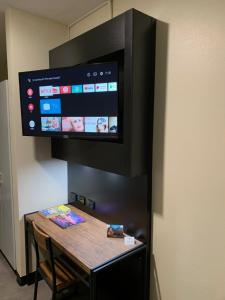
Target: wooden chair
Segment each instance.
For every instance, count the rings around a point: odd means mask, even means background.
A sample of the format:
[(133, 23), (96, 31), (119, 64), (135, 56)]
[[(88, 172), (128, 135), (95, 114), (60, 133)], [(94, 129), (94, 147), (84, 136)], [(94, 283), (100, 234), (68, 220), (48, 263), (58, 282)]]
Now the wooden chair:
[(33, 299), (36, 300), (37, 298), (38, 280), (39, 274), (41, 275), (51, 289), (52, 291), (52, 300), (56, 300), (56, 295), (60, 293), (64, 290), (75, 285), (79, 281), (65, 266), (61, 264), (59, 259), (54, 256), (51, 238), (39, 228), (37, 226), (34, 221), (32, 223), (34, 240), (35, 244), (36, 260), (36, 267), (35, 282), (34, 295)]

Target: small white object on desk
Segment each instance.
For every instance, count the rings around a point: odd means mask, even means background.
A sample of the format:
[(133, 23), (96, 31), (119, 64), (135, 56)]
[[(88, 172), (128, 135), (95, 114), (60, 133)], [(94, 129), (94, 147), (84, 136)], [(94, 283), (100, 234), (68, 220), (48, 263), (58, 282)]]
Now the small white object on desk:
[(131, 236), (125, 236), (124, 239), (124, 244), (127, 245), (134, 245), (135, 243), (135, 238)]

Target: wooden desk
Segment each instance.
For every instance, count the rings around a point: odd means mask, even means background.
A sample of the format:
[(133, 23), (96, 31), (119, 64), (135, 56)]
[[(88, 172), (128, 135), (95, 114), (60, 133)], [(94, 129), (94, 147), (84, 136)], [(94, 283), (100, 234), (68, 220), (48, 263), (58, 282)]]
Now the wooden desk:
[(96, 299), (96, 294), (95, 290), (96, 282), (96, 273), (101, 270), (125, 258), (134, 254), (138, 251), (146, 252), (146, 248), (144, 244), (136, 240), (136, 245), (126, 246), (123, 239), (111, 238), (107, 238), (107, 224), (72, 206), (68, 205), (74, 212), (85, 218), (86, 221), (77, 225), (72, 226), (66, 229), (63, 229), (37, 212), (25, 215), (26, 250), (27, 276), (30, 272), (29, 267), (28, 236), (28, 228), (32, 221), (34, 220), (39, 227), (50, 236), (54, 245), (71, 260), (90, 276), (90, 284), (91, 294), (90, 299)]

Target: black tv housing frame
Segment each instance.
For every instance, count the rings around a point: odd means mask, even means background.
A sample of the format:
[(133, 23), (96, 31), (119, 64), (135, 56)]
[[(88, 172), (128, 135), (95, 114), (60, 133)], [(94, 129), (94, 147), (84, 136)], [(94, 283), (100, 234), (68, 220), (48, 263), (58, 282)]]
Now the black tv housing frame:
[[(136, 299), (145, 300), (149, 299), (151, 240), (152, 173), (153, 116), (154, 104), (155, 47), (156, 31), (156, 20), (134, 9), (132, 9), (77, 37), (50, 51), (49, 56), (51, 68), (64, 67), (87, 62), (95, 62), (113, 59), (123, 64), (123, 90), (121, 111), (123, 115), (122, 132), (122, 140), (115, 142), (52, 138), (52, 157), (68, 161), (68, 195), (69, 201), (74, 200), (69, 196), (74, 192), (85, 197), (94, 200), (96, 205), (94, 210), (89, 209), (77, 201), (72, 204), (77, 207), (108, 223), (124, 224), (127, 232), (143, 242), (146, 246), (146, 256), (144, 260), (144, 270), (140, 270), (141, 260), (128, 264), (127, 268), (121, 267), (121, 269), (112, 271), (112, 279), (119, 278), (123, 285), (117, 288), (116, 299), (125, 299), (124, 288), (132, 286), (132, 292), (129, 299)], [(100, 294), (110, 274), (103, 276), (99, 290)], [(122, 274), (129, 274), (134, 282), (129, 281), (128, 276)]]
[(138, 11), (131, 9), (125, 13), (114, 18), (50, 51), (49, 54), (50, 68), (56, 68), (65, 67), (88, 62), (95, 62), (103, 61), (111, 57), (121, 62), (121, 55), (123, 63), (123, 100), (121, 109), (123, 113), (122, 134), (122, 142), (98, 141), (74, 139), (52, 138), (52, 157), (61, 159), (126, 176), (133, 177), (143, 174), (147, 174), (151, 170), (153, 123), (154, 95), (155, 46), (156, 20)]

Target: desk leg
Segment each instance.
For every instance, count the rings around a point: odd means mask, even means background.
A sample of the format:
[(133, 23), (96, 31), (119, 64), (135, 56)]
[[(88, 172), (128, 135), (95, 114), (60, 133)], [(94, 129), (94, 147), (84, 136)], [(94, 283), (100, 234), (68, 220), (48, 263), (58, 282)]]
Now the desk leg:
[(95, 271), (91, 271), (90, 280), (90, 300), (96, 300), (96, 275)]

